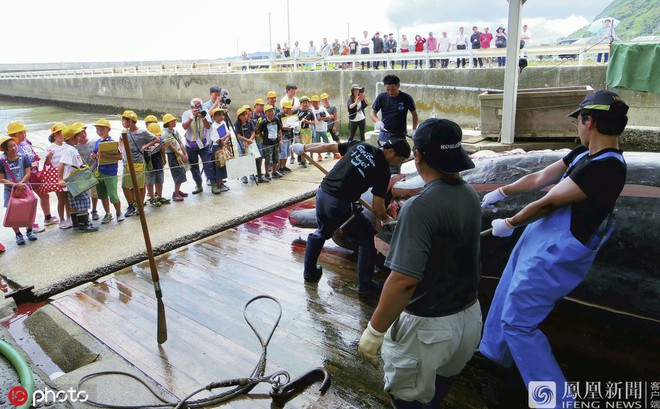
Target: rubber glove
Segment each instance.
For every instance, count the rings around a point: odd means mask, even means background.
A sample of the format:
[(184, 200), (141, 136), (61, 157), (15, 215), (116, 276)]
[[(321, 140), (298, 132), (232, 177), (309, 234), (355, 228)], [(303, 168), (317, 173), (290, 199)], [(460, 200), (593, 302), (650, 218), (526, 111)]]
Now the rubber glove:
[(380, 130), (384, 129), (384, 125), (382, 121), (379, 121), (375, 123), (374, 128), (376, 131), (380, 131)]
[(295, 155), (299, 156), (303, 154), (305, 145), (300, 143), (296, 143), (291, 146), (291, 150)]
[(509, 223), (507, 219), (496, 219), (491, 222), (492, 228), (492, 235), (496, 237), (507, 237), (511, 236), (515, 228)]
[(481, 207), (483, 208), (494, 204), (502, 200), (507, 197), (503, 192), (501, 187), (497, 189), (488, 193), (483, 197)]
[(381, 333), (373, 328), (370, 322), (369, 322), (367, 327), (361, 336), (358, 347), (358, 352), (370, 363), (375, 367), (378, 368), (379, 364), (378, 353), (382, 345), (385, 333)]
[(411, 138), (414, 138), (416, 131), (416, 129), (413, 129), (410, 134)]

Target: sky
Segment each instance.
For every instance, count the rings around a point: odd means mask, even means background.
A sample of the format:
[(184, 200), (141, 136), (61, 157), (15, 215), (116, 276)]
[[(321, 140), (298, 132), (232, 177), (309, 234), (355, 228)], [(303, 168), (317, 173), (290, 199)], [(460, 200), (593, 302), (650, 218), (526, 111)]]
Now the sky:
[[(0, 9), (4, 18), (0, 26), (1, 49), (0, 64), (43, 62), (199, 60), (233, 57), (245, 51), (249, 53), (274, 49), (276, 43), (300, 41), (302, 51), (308, 51), (310, 39), (318, 45), (325, 36), (330, 43), (336, 38), (341, 41), (353, 35), (359, 39), (365, 29), (371, 37), (374, 32), (404, 34), (411, 40), (418, 33), (426, 36), (430, 30), (437, 36), (445, 30), (452, 39), (462, 24), (468, 33), (474, 24), (481, 28), (488, 26), (493, 32), (500, 25), (506, 27), (508, 12), (508, 0), (335, 0), (319, 2), (312, 0), (253, 0), (248, 2), (220, 0), (173, 1), (169, 0), (115, 0), (108, 2), (89, 0), (10, 0), (2, 2)], [(529, 26), (533, 42), (552, 43), (588, 24), (609, 4), (610, 0), (528, 0), (523, 9), (523, 22)]]

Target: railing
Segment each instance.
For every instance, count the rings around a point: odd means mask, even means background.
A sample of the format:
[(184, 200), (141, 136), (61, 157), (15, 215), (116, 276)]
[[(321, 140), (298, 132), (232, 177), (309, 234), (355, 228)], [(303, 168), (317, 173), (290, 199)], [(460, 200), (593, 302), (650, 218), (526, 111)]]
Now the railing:
[[(308, 67), (312, 69), (326, 70), (332, 63), (336, 67), (343, 66), (348, 69), (356, 70), (358, 65), (363, 62), (386, 62), (388, 66), (394, 62), (422, 60), (424, 68), (430, 68), (432, 61), (443, 59), (455, 60), (461, 58), (471, 59), (501, 57), (506, 55), (506, 48), (488, 48), (490, 49), (460, 50), (443, 53), (429, 53), (425, 52), (415, 53), (390, 53), (320, 57), (302, 57), (298, 59), (223, 60), (206, 63), (145, 65), (141, 66), (119, 66), (115, 67), (63, 70), (31, 71), (0, 73), (0, 80), (71, 77), (141, 76), (170, 75), (202, 75), (228, 73), (236, 71), (268, 70), (273, 71), (289, 68), (295, 71)], [(526, 47), (521, 50), (521, 54), (528, 57), (541, 56), (556, 56), (560, 55), (577, 56), (578, 64), (583, 66), (586, 53), (600, 53), (609, 51), (609, 44), (605, 43), (595, 44), (565, 45)]]

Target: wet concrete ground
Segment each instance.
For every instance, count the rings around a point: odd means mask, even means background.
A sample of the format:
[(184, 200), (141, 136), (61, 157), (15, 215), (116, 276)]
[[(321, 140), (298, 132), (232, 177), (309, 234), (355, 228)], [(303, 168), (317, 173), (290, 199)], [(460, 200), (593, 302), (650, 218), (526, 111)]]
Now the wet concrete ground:
[[(0, 257), (0, 273), (13, 288), (34, 285), (36, 295), (47, 296), (65, 290), (146, 259), (145, 248), (139, 218), (135, 215), (118, 224), (116, 219), (105, 225), (95, 222), (100, 231), (93, 233), (78, 233), (71, 229), (62, 230), (56, 225), (47, 226), (45, 232), (37, 234), (39, 240), (20, 246), (15, 245), (13, 230), (0, 227), (0, 241), (7, 249)], [(274, 210), (313, 196), (323, 175), (320, 171), (313, 167), (302, 168), (297, 165), (288, 165), (295, 170), (281, 179), (258, 185), (253, 182), (247, 185), (238, 180), (228, 180), (230, 191), (219, 195), (211, 194), (210, 187), (205, 185), (203, 194), (189, 196), (184, 202), (176, 202), (156, 208), (146, 206), (146, 212), (152, 244), (157, 253), (164, 252), (218, 232)], [(171, 197), (173, 186), (169, 172), (166, 168), (165, 177), (164, 197)], [(188, 173), (188, 181), (181, 189), (190, 193), (194, 188), (194, 183)], [(56, 196), (51, 193), (51, 213), (56, 214)], [(326, 159), (322, 164), (329, 169), (338, 161)], [(43, 222), (43, 213), (39, 207), (37, 222)], [(124, 212), (127, 205), (121, 192), (120, 195)], [(99, 202), (98, 211), (102, 218), (105, 212)]]

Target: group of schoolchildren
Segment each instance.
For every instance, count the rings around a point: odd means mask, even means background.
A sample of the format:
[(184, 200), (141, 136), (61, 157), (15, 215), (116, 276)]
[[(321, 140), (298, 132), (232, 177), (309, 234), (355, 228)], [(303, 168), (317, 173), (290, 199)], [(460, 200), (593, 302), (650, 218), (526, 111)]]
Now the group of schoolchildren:
[[(296, 157), (290, 150), (291, 143), (298, 142), (308, 143), (315, 142), (329, 142), (328, 133), (338, 144), (338, 109), (330, 103), (328, 94), (296, 97), (297, 88), (293, 83), (286, 86), (287, 94), (277, 104), (277, 94), (273, 90), (267, 93), (267, 101), (256, 99), (253, 106), (245, 105), (238, 109), (234, 130), (238, 143), (238, 152), (240, 156), (251, 151), (251, 145), (255, 143), (261, 157), (256, 160), (256, 175), (249, 176), (258, 183), (266, 183), (275, 178), (281, 178), (285, 173), (293, 171), (287, 165), (287, 158), (292, 165), (296, 162)], [(306, 167), (308, 162), (301, 156), (297, 156), (299, 166)], [(248, 183), (248, 179), (246, 175), (242, 179), (243, 183)], [(319, 153), (317, 160), (322, 162), (323, 158)], [(325, 158), (333, 158), (332, 154), (327, 154)], [(262, 173), (262, 161), (264, 166)]]
[[(199, 160), (214, 194), (228, 191), (226, 160), (251, 153), (256, 157), (256, 174), (242, 176), (241, 181), (247, 184), (249, 178), (257, 183), (266, 183), (293, 170), (287, 166), (287, 158), (292, 165), (297, 160), (289, 148), (293, 142), (328, 142), (328, 134), (338, 143), (338, 109), (330, 103), (328, 94), (296, 97), (296, 84), (289, 84), (285, 95), (278, 104), (275, 91), (267, 92), (266, 100), (256, 99), (253, 106), (245, 105), (238, 109), (234, 127), (236, 148), (232, 141), (219, 87), (211, 87), (211, 99), (204, 103), (198, 98), (191, 100), (191, 109), (182, 114), (183, 138), (176, 129), (177, 118), (170, 114), (163, 115), (162, 129), (154, 115), (145, 116), (145, 128), (138, 127), (138, 115), (128, 109), (122, 113), (121, 120), (134, 164), (137, 186), (133, 185), (122, 141), (110, 137), (111, 125), (107, 119), (99, 119), (94, 125), (99, 139), (89, 142), (85, 124), (79, 122), (69, 125), (57, 123), (52, 126), (48, 146), (41, 158), (27, 138), (27, 126), (15, 120), (7, 125), (7, 136), (0, 137), (0, 183), (5, 184), (4, 207), (8, 205), (13, 189), (19, 194), (24, 189), (31, 189), (38, 197), (45, 217), (43, 224), (36, 223), (23, 234), (18, 227), (14, 229), (18, 246), (38, 239), (34, 233), (44, 232), (45, 226), (59, 224), (59, 228), (87, 232), (97, 231), (98, 227), (92, 221), (100, 220), (104, 225), (115, 219), (119, 222), (138, 213), (136, 204), (138, 200), (157, 208), (171, 201), (163, 196), (164, 168), (167, 162), (174, 184), (173, 201), (181, 202), (189, 195), (180, 188), (187, 181), (186, 172), (190, 171), (196, 186), (192, 194), (203, 192)], [(67, 187), (68, 178), (87, 167), (99, 182), (93, 188), (73, 195)], [(122, 213), (118, 189), (120, 161), (123, 165), (121, 188), (129, 207)], [(51, 214), (50, 193), (55, 193), (57, 200), (57, 215)], [(308, 166), (303, 156), (296, 158), (301, 167)], [(101, 216), (97, 208), (100, 200), (105, 214)], [(0, 252), (6, 250), (0, 243)], [(316, 160), (323, 161), (320, 153)], [(220, 164), (218, 157), (225, 157)], [(326, 159), (334, 156), (327, 153)], [(217, 155), (222, 148), (223, 155)]]

